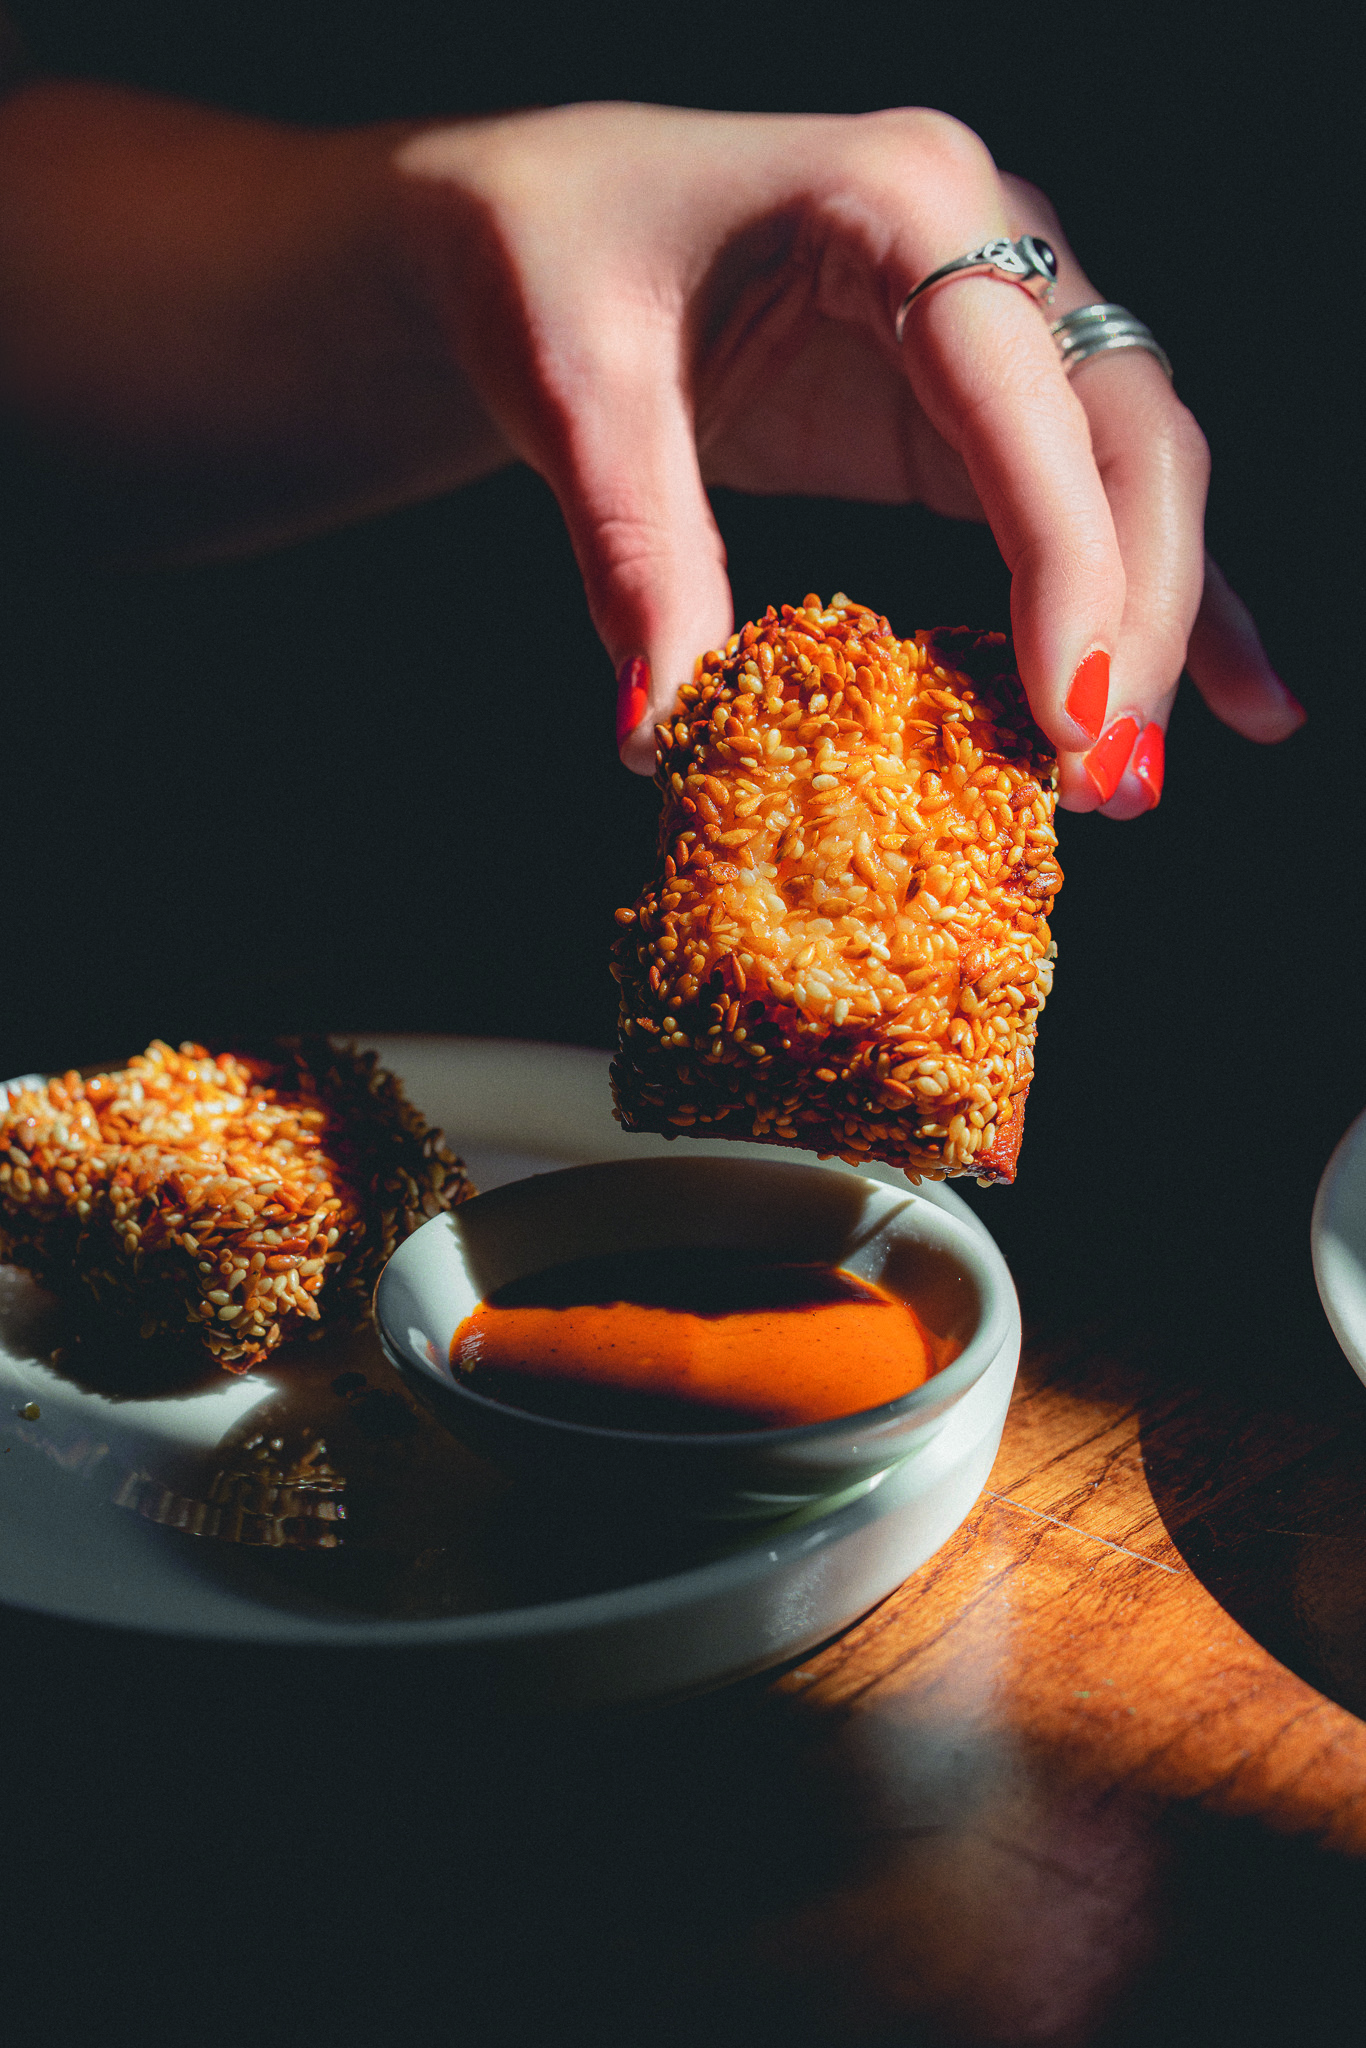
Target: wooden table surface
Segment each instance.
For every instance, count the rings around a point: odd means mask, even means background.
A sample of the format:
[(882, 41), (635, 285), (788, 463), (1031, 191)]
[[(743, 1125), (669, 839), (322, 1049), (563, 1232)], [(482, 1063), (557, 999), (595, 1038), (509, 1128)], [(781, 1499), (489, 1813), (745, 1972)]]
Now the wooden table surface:
[(10, 1843), (25, 1842), (17, 1955), (48, 2027), (144, 1998), (149, 1977), (182, 1989), (209, 2026), (283, 2028), (306, 2011), (302, 2040), (401, 2038), (436, 2021), (458, 2042), (665, 2044), (1107, 2044), (1324, 2041), (1359, 1976), (1366, 1840), (1366, 1498), (1360, 1485), (1366, 1400), (1301, 1289), (1302, 1351), (1294, 1373), (1270, 1374), (1192, 1327), (1138, 1327), (1121, 1315), (1030, 1332), (1001, 1452), (978, 1508), (937, 1556), (845, 1635), (787, 1669), (690, 1703), (516, 1721), (472, 1712), (434, 1654), (388, 1659), (256, 1653), (142, 1641), (14, 1614), (4, 1617)]

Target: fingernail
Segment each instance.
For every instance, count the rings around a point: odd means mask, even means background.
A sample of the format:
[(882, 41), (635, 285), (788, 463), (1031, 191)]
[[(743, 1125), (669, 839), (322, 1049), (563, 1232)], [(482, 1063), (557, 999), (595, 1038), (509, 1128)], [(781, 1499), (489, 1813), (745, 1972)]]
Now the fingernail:
[(1075, 672), (1064, 703), (1067, 712), (1093, 741), (1099, 738), (1103, 727), (1109, 692), (1110, 656), (1104, 649), (1096, 649), (1085, 658)]
[(618, 688), (616, 718), (616, 738), (619, 746), (639, 725), (645, 714), (649, 699), (650, 668), (643, 656), (635, 656), (627, 659), (619, 668), (617, 680)]
[(1132, 752), (1128, 765), (1145, 789), (1149, 808), (1155, 807), (1160, 800), (1164, 776), (1165, 742), (1163, 729), (1155, 723), (1149, 723), (1143, 729)]
[(1139, 730), (1136, 719), (1126, 716), (1115, 723), (1083, 758), (1083, 766), (1097, 792), (1101, 803), (1107, 803), (1115, 792), (1130, 756)]

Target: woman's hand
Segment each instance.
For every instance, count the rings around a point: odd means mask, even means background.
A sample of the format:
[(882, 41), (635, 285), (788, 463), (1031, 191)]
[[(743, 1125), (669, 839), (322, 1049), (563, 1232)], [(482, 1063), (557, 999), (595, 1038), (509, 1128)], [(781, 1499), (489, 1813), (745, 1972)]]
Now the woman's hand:
[(597, 627), (623, 679), (623, 759), (641, 773), (653, 767), (653, 734), (701, 651), (721, 643), (733, 626), (724, 552), (703, 487), (922, 503), (953, 516), (988, 519), (1012, 575), (1012, 619), (1019, 669), (1038, 721), (1060, 750), (1063, 803), (1127, 818), (1160, 795), (1163, 732), (1184, 662), (1215, 713), (1249, 738), (1285, 738), (1304, 714), (1272, 672), (1247, 613), (1203, 555), (1206, 443), (1154, 358), (1137, 351), (1090, 360), (1068, 382), (1041, 307), (1015, 285), (979, 275), (941, 285), (914, 305), (899, 349), (893, 323), (904, 294), (936, 267), (999, 234), (1044, 233), (1061, 260), (1055, 316), (1103, 297), (1082, 274), (1043, 195), (998, 173), (981, 141), (950, 117), (915, 109), (853, 118), (740, 116), (610, 104), (526, 113), (415, 133), (394, 157), (411, 248), (457, 362), (507, 443), (550, 482), (564, 511)]
[(1042, 309), (1014, 285), (979, 275), (943, 284), (914, 305), (899, 349), (894, 316), (907, 290), (943, 263), (997, 235), (1041, 230), (1061, 257), (1056, 314), (1095, 299), (1041, 194), (999, 175), (978, 138), (948, 116), (912, 110), (849, 118), (714, 115), (636, 106), (582, 106), (437, 126), (321, 131), (288, 128), (80, 81), (30, 81), (0, 103), (0, 270), (10, 287), (0, 325), (0, 428), (67, 482), (79, 517), (121, 554), (188, 559), (269, 545), (468, 482), (519, 455), (547, 478), (563, 506), (598, 628), (625, 681), (623, 758), (648, 773), (654, 732), (699, 655), (731, 630), (731, 596), (704, 485), (926, 504), (947, 514), (988, 519), (1012, 573), (1016, 655), (1037, 719), (1061, 750), (1063, 802), (1128, 817), (1157, 799), (1163, 729), (1184, 659), (1216, 714), (1254, 739), (1283, 738), (1303, 715), (1269, 668), (1248, 615), (1202, 554), (1205, 442), (1153, 359), (1136, 351), (1091, 360), (1066, 381)]

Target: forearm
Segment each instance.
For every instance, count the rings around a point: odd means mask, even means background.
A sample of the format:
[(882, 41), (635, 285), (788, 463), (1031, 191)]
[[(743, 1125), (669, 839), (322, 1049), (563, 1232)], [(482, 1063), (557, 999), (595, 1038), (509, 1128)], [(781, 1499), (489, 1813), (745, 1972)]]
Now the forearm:
[(407, 131), (390, 127), (333, 133), (292, 129), (99, 86), (39, 81), (0, 103), (0, 415), (7, 437), (55, 473), (78, 515), (119, 552), (188, 558), (268, 544), (457, 486), (510, 460), (508, 448), (452, 360), (407, 263), (393, 155)]

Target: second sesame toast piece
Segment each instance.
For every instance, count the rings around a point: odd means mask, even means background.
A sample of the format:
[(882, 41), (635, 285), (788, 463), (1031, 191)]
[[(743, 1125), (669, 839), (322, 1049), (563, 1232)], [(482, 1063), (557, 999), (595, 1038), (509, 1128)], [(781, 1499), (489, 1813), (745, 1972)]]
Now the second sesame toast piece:
[(462, 1166), (406, 1100), (397, 1081), (369, 1055), (317, 1041), (281, 1043), (260, 1055), (154, 1043), (123, 1069), (86, 1078), (73, 1072), (0, 1100), (0, 1253), (58, 1292), (76, 1292), (152, 1337), (195, 1337), (227, 1371), (245, 1372), (295, 1335), (316, 1333), (324, 1321), (363, 1322), (378, 1273), (397, 1244), (424, 1221), (474, 1193)]

